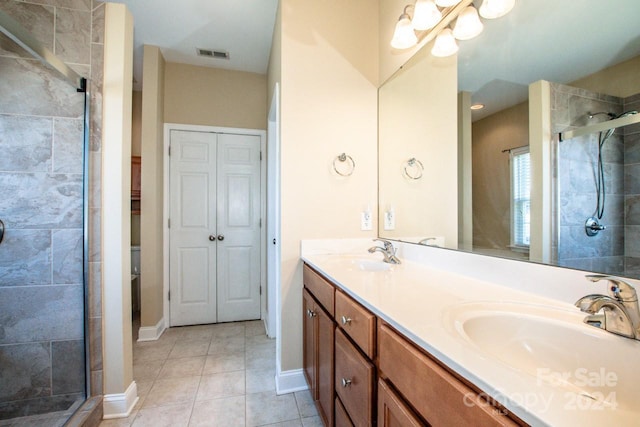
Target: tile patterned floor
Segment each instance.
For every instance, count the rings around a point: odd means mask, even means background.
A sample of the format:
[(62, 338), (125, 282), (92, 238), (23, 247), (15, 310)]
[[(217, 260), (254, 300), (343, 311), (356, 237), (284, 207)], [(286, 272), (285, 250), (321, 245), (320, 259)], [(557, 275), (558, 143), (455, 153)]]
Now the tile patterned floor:
[(99, 427), (138, 427), (245, 426), (315, 427), (323, 426), (308, 391), (277, 396), (275, 392), (275, 341), (266, 336), (262, 321), (245, 322), (172, 328), (166, 331), (158, 341), (140, 343), (134, 342), (134, 376), (140, 398), (131, 415), (125, 419), (104, 420)]

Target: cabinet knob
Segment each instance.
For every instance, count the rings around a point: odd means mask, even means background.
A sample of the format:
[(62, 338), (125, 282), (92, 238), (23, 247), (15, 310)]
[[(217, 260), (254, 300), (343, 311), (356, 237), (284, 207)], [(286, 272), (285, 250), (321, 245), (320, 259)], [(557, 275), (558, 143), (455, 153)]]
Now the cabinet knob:
[(316, 313), (310, 309), (307, 309), (307, 314), (309, 318), (312, 318), (316, 316)]
[(209, 241), (214, 241), (216, 240), (216, 236), (212, 235), (209, 236)]
[(218, 235), (217, 238), (219, 241), (223, 241), (225, 237), (223, 236), (225, 235)]
[(342, 378), (341, 382), (343, 387), (349, 387), (352, 383), (352, 379)]
[(352, 319), (345, 316), (341, 316), (341, 319), (342, 325), (346, 325), (351, 323)]

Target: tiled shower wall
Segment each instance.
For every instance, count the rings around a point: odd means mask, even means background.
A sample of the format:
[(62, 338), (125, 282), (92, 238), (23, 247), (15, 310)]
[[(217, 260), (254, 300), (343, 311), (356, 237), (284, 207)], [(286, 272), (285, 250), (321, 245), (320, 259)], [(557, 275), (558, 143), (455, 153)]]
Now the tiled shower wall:
[[(624, 270), (625, 229), (624, 198), (624, 149), (622, 131), (618, 130), (606, 142), (603, 149), (605, 168), (606, 196), (605, 211), (602, 221), (607, 229), (592, 238), (586, 235), (584, 226), (586, 219), (594, 214), (596, 207), (596, 190), (595, 183), (598, 148), (598, 134), (596, 133), (559, 142), (557, 161), (558, 179), (557, 233), (557, 265), (593, 271), (621, 274)], [(622, 112), (623, 104), (620, 98), (563, 85), (552, 83), (551, 88), (552, 118), (552, 133), (556, 133), (609, 119), (605, 116), (599, 116), (589, 119), (588, 112), (611, 112), (617, 114)]]
[[(0, 40), (0, 218), (6, 225), (5, 240), (0, 246), (0, 419), (64, 410), (84, 394), (84, 294), (82, 282), (83, 239), (82, 226), (82, 190), (83, 94), (32, 58), (4, 36)], [(0, 0), (0, 8), (20, 23), (50, 50), (80, 74), (90, 79), (91, 106), (90, 267), (90, 362), (93, 396), (102, 394), (100, 243), (101, 97), (104, 23), (104, 4), (87, 0)]]
[[(631, 277), (640, 277), (640, 124), (636, 124), (624, 127), (624, 166), (625, 204), (625, 275)], [(624, 99), (624, 111), (629, 111), (631, 110), (640, 111), (640, 93)]]

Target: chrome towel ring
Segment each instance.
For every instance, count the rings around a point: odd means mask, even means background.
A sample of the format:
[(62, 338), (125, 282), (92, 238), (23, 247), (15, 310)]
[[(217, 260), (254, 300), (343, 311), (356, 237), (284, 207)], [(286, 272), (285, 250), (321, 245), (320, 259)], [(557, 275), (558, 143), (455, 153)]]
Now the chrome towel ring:
[(333, 161), (333, 169), (338, 175), (346, 177), (351, 176), (354, 171), (356, 164), (352, 157), (345, 154), (347, 153), (342, 153), (336, 157)]
[(4, 223), (1, 219), (0, 221), (0, 243), (2, 243), (4, 235), (5, 225), (4, 227)]
[(424, 170), (424, 166), (420, 161), (415, 158), (410, 158), (406, 163), (403, 170), (403, 175), (410, 179), (415, 180), (422, 178)]

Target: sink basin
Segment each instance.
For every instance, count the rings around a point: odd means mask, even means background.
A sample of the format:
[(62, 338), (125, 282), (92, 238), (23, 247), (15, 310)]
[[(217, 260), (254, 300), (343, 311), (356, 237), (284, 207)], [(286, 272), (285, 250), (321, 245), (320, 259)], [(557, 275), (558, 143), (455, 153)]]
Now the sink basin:
[(373, 271), (371, 272), (380, 271), (386, 271), (391, 269), (391, 264), (376, 260), (364, 259), (355, 259), (351, 261), (352, 265), (356, 268), (363, 271)]
[(456, 336), (482, 352), (487, 358), (496, 360), (512, 369), (535, 377), (538, 385), (542, 383), (563, 388), (573, 396), (575, 405), (595, 404), (594, 400), (603, 409), (612, 408), (636, 410), (639, 397), (640, 371), (636, 360), (640, 354), (640, 341), (621, 337), (582, 323), (585, 313), (574, 310), (518, 303), (473, 303), (459, 305), (450, 311), (449, 324)]
[(370, 272), (377, 272), (392, 270), (392, 264), (386, 263), (380, 258), (372, 256), (368, 257), (359, 255), (341, 255), (335, 257), (332, 261), (349, 270), (354, 270)]

